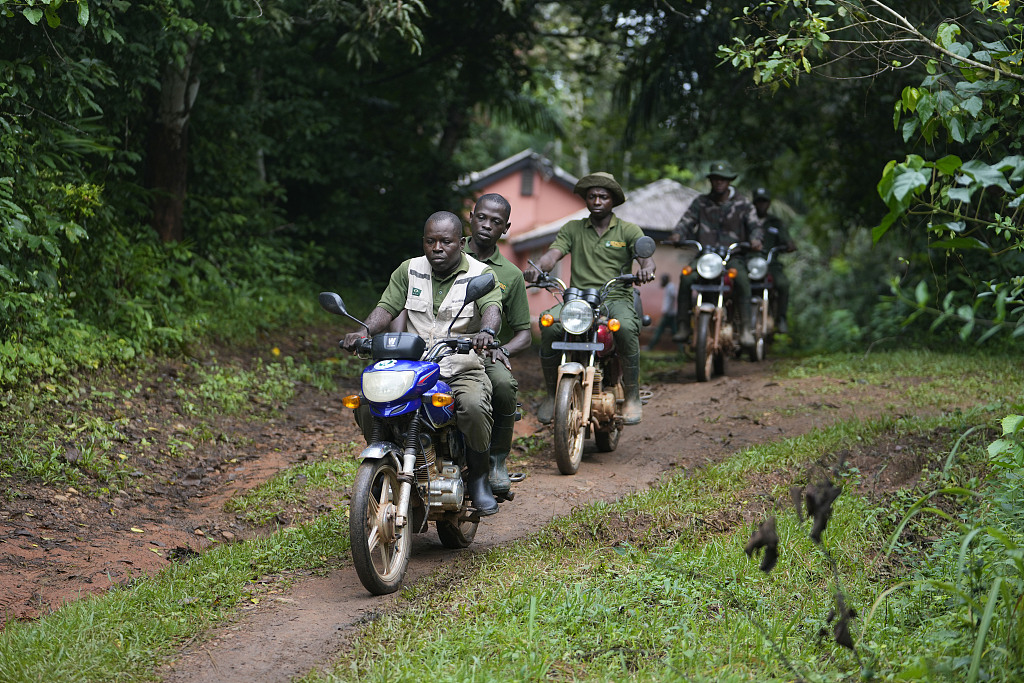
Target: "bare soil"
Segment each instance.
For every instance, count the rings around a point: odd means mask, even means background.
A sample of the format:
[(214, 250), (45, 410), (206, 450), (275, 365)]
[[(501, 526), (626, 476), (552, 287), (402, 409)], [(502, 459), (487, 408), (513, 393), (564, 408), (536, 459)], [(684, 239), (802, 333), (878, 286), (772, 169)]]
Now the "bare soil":
[[(244, 524), (223, 505), (233, 495), (259, 485), (281, 469), (361, 437), (339, 397), (356, 388), (354, 378), (329, 395), (306, 386), (270, 420), (218, 417), (186, 418), (177, 413), (173, 390), (175, 382), (190, 381), (183, 366), (168, 364), (154, 373), (167, 381), (156, 382), (122, 408), (132, 418), (124, 432), (124, 446), (143, 485), (132, 492), (97, 498), (67, 487), (58, 489), (29, 482), (15, 482), (13, 500), (0, 511), (0, 619), (31, 619), (58, 608), (62, 604), (160, 570), (170, 562), (219, 543), (237, 542), (269, 531)], [(642, 378), (649, 393), (642, 425), (626, 428), (615, 453), (597, 453), (592, 443), (577, 475), (560, 475), (548, 448), (531, 455), (517, 453), (509, 469), (525, 473), (525, 480), (514, 485), (515, 499), (482, 523), (472, 547), (464, 551), (444, 550), (433, 531), (416, 537), (407, 583), (460, 562), (461, 558), (531, 534), (553, 519), (596, 500), (610, 501), (651, 485), (678, 468), (695, 469), (748, 446), (792, 436), (844, 419), (874, 417), (898, 404), (905, 386), (895, 377), (888, 386), (868, 385), (855, 378), (779, 379), (772, 374), (772, 362), (729, 361), (726, 376), (697, 384), (692, 361), (681, 361), (673, 370)], [(350, 565), (341, 565), (324, 576), (300, 577), (290, 589), (240, 609), (237, 620), (182, 647), (178, 657), (158, 672), (164, 681), (281, 682), (328, 663), (360, 624), (392, 605), (397, 597), (373, 597), (363, 589)], [(862, 476), (872, 480), (880, 493), (915, 482), (923, 463), (917, 449), (894, 442), (886, 451), (851, 455)], [(517, 435), (550, 438), (549, 430), (534, 419), (541, 370), (534, 353), (515, 359), (515, 370), (522, 386), (525, 418), (517, 424)], [(312, 331), (280, 350), (296, 357), (324, 358), (334, 354), (336, 332)], [(145, 452), (169, 450), (174, 436), (188, 434), (201, 422), (217, 436), (171, 458), (145, 458)], [(276, 525), (295, 524), (344, 502), (325, 501), (314, 508), (295, 509), (276, 520)], [(710, 521), (725, 530), (750, 521), (760, 512), (754, 508)], [(770, 479), (793, 477), (794, 473), (775, 473)], [(776, 482), (765, 480), (764, 491)]]

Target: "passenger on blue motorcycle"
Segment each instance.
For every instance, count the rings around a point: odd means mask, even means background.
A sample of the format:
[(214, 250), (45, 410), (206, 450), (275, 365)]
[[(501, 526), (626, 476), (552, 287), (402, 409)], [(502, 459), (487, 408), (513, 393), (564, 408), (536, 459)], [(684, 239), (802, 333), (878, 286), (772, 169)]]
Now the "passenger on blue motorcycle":
[[(407, 260), (394, 271), (380, 300), (365, 322), (371, 336), (387, 331), (391, 321), (405, 310), (407, 315), (406, 331), (417, 334), (425, 340), (429, 349), (441, 339), (472, 336), (475, 352), (447, 356), (440, 361), (441, 376), (451, 387), (456, 400), (458, 427), (465, 437), (468, 470), (467, 491), (480, 515), (489, 515), (498, 512), (498, 505), (488, 484), (489, 450), (492, 425), (491, 388), (480, 354), (494, 341), (501, 319), (501, 293), (498, 287), (463, 309), (467, 283), (474, 276), (493, 272), (491, 268), (462, 252), (463, 224), (456, 214), (441, 210), (431, 215), (424, 225), (423, 256)], [(354, 353), (365, 336), (362, 331), (346, 334), (343, 347)]]

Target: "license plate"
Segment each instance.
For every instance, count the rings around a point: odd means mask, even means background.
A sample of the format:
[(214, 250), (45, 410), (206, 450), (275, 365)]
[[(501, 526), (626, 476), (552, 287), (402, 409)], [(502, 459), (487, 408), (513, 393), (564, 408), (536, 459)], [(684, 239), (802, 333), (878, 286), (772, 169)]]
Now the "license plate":
[(603, 350), (605, 346), (601, 343), (593, 342), (556, 342), (558, 341), (552, 343), (552, 349), (558, 350), (577, 351), (590, 351), (595, 352)]

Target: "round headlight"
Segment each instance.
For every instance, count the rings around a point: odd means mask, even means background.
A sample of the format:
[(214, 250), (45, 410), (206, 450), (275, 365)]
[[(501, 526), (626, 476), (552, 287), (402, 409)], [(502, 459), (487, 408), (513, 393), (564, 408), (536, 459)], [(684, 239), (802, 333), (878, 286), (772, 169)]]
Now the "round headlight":
[(696, 270), (699, 276), (705, 279), (713, 279), (720, 276), (724, 266), (722, 258), (715, 254), (704, 254), (698, 260), (696, 264)]
[(754, 256), (748, 260), (747, 265), (749, 277), (752, 280), (760, 280), (764, 278), (767, 272), (768, 266), (767, 259), (761, 256)]
[(370, 402), (381, 403), (400, 399), (412, 388), (415, 381), (415, 373), (411, 371), (380, 371), (376, 372), (365, 372), (362, 376), (362, 393)]
[(564, 305), (561, 310), (560, 321), (566, 331), (572, 334), (581, 334), (587, 331), (590, 327), (594, 319), (593, 312), (591, 305), (580, 299), (576, 299)]

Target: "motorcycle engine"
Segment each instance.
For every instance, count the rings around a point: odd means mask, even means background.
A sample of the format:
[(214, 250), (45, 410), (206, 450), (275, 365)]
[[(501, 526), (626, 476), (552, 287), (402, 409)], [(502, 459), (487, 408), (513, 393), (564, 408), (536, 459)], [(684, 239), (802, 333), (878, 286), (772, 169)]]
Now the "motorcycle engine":
[(457, 511), (461, 508), (465, 492), (464, 485), (460, 470), (457, 466), (450, 462), (442, 462), (442, 466), (438, 477), (430, 480), (428, 488), (428, 499), (431, 510)]
[(598, 421), (603, 422), (614, 419), (615, 415), (616, 401), (615, 394), (607, 391), (602, 393), (596, 393), (592, 396), (591, 407), (591, 413)]

